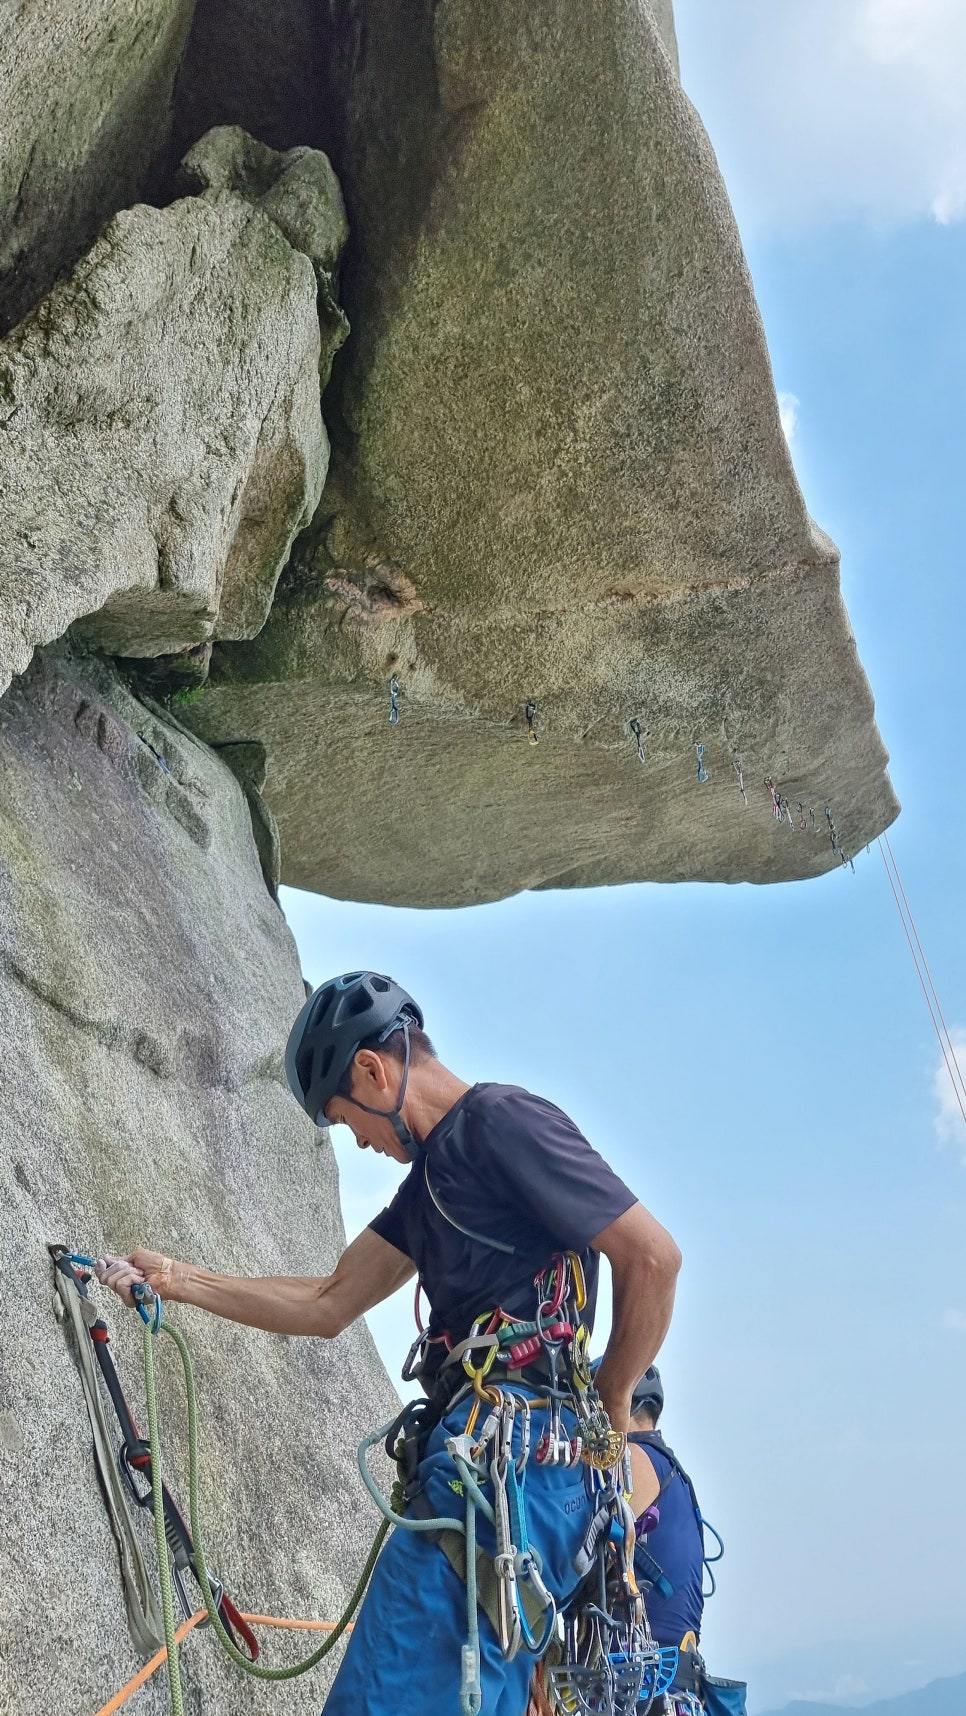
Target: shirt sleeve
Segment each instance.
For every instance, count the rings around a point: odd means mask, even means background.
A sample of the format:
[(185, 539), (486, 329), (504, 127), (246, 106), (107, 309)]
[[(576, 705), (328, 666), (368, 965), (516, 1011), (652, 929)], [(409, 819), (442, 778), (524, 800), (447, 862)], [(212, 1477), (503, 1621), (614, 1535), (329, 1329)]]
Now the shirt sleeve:
[(636, 1196), (610, 1167), (566, 1114), (549, 1102), (523, 1090), (507, 1089), (489, 1105), (485, 1130), (487, 1154), (496, 1173), (545, 1230), (564, 1248), (580, 1250), (638, 1201)]
[(368, 1227), (406, 1256), (412, 1258), (412, 1249), (409, 1237), (409, 1225), (406, 1218), (407, 1196), (409, 1181), (408, 1176), (396, 1193), (390, 1204), (369, 1222)]

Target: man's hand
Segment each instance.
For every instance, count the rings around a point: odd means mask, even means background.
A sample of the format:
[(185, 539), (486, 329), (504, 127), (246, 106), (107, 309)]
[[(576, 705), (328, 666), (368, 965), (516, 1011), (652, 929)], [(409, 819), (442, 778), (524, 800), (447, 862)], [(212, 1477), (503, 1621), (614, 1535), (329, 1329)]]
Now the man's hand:
[(154, 1251), (141, 1249), (126, 1257), (109, 1257), (97, 1259), (94, 1271), (99, 1282), (115, 1291), (125, 1304), (132, 1306), (131, 1287), (145, 1283), (162, 1298), (177, 1299), (177, 1283), (183, 1278), (187, 1266)]
[(669, 1326), (681, 1254), (671, 1235), (637, 1202), (597, 1237), (592, 1244), (610, 1260), (613, 1280), (613, 1322), (610, 1340), (596, 1375), (596, 1386), (615, 1430), (628, 1429), (632, 1395), (637, 1382), (654, 1361)]

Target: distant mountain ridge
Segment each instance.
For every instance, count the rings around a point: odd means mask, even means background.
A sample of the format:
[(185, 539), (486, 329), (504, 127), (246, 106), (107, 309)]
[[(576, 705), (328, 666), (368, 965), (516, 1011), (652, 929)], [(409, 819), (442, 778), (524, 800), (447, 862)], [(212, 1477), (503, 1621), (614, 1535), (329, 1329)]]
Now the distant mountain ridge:
[(820, 1702), (797, 1700), (777, 1709), (764, 1712), (760, 1716), (966, 1716), (966, 1674), (935, 1680), (926, 1686), (898, 1696), (858, 1707)]

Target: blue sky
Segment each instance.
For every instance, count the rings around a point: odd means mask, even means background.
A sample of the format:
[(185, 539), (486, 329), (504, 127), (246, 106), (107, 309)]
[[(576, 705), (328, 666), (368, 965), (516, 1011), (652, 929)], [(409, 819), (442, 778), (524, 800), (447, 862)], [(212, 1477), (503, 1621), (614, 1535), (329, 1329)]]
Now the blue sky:
[[(776, 888), (652, 887), (534, 895), (456, 913), (355, 906), (288, 892), (284, 900), (310, 980), (364, 964), (391, 971), (423, 1001), (441, 1056), (467, 1077), (524, 1083), (565, 1106), (678, 1239), (686, 1256), (676, 1316), (662, 1360), (669, 1400), (665, 1426), (729, 1547), (705, 1634), (713, 1669), (750, 1678), (752, 1713), (809, 1694), (860, 1702), (966, 1668), (966, 1501), (961, 1462), (966, 1439), (966, 1131), (937, 1080), (939, 1054), (876, 849), (848, 873)], [(811, 511), (843, 549), (843, 584), (905, 812), (891, 835), (950, 1024), (966, 1051), (966, 917), (960, 905), (964, 841), (962, 683), (966, 336), (966, 5), (945, 0), (676, 0), (683, 79), (709, 130), (731, 192), (761, 304), (798, 470)], [(336, 1132), (348, 1229), (354, 1233), (391, 1194), (397, 1171), (360, 1155)], [(371, 1319), (387, 1365), (395, 1376), (411, 1335), (407, 1293)]]

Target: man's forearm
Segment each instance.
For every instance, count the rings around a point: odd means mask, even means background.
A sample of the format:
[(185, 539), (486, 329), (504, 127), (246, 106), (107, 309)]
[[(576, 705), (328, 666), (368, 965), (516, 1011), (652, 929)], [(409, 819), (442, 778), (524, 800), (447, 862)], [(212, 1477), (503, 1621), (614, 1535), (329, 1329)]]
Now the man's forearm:
[(615, 1429), (627, 1429), (631, 1397), (638, 1381), (655, 1359), (670, 1325), (681, 1254), (671, 1235), (638, 1203), (610, 1226), (593, 1243), (610, 1261), (613, 1281), (613, 1319), (610, 1339), (596, 1376), (597, 1386)]
[(167, 1298), (194, 1305), (221, 1317), (278, 1334), (314, 1336), (329, 1336), (338, 1333), (341, 1327), (333, 1306), (327, 1305), (327, 1289), (333, 1277), (232, 1277), (189, 1263), (177, 1262), (173, 1267)]
[(596, 1376), (597, 1386), (615, 1429), (627, 1429), (631, 1395), (640, 1378), (653, 1362), (660, 1349), (670, 1324), (675, 1296), (676, 1274), (664, 1274), (655, 1281), (653, 1271), (642, 1271), (637, 1284), (627, 1278), (620, 1284), (615, 1276), (612, 1332)]

